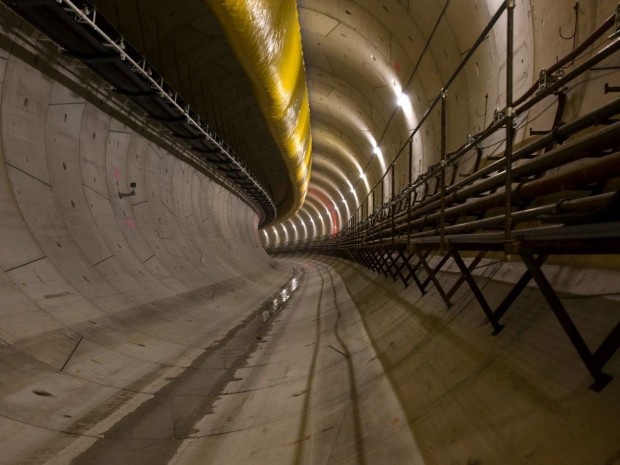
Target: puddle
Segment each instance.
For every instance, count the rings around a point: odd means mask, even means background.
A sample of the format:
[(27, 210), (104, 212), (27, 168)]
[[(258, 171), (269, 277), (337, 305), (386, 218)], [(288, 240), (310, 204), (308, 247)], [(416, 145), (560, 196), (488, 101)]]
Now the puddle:
[(262, 304), (260, 308), (260, 312), (263, 322), (267, 322), (271, 317), (272, 315), (285, 307), (285, 305), (300, 285), (304, 275), (303, 269), (299, 267), (293, 267), (293, 277), (273, 295)]
[(238, 369), (247, 366), (247, 361), (276, 321), (273, 317), (282, 312), (304, 279), (303, 268), (293, 267), (293, 276), (244, 320), (234, 327), (220, 340), (207, 349), (182, 373), (174, 378), (151, 398), (108, 430), (101, 439), (72, 461), (71, 465), (108, 465), (112, 463), (130, 463), (134, 465), (167, 465), (184, 440), (198, 433), (194, 425), (205, 416), (213, 413), (213, 406), (225, 390), (229, 383), (236, 380), (235, 374)]

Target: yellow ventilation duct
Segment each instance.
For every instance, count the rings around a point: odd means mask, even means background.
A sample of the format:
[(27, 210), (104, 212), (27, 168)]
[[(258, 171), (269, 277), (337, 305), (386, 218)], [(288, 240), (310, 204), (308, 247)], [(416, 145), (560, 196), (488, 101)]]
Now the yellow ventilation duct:
[(283, 205), (279, 206), (278, 219), (282, 220), (297, 211), (301, 206), (305, 198), (310, 177), (311, 157), (311, 145), (309, 101), (302, 55), (301, 36), (296, 1), (292, 0), (206, 0), (220, 22), (235, 54), (254, 86), (254, 92), (270, 130), (284, 157), (293, 188)]

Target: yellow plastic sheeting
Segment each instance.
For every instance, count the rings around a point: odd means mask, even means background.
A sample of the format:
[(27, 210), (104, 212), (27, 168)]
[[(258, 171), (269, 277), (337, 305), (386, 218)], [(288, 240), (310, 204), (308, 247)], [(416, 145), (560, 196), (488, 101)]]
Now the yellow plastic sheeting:
[(296, 2), (292, 0), (206, 0), (220, 22), (234, 53), (253, 83), (255, 94), (262, 112), (267, 120), (269, 128), (284, 157), (293, 189), (279, 208), (278, 219), (282, 220), (296, 212), (302, 206), (310, 179), (311, 153), (310, 116), (308, 93), (302, 56), (301, 36)]

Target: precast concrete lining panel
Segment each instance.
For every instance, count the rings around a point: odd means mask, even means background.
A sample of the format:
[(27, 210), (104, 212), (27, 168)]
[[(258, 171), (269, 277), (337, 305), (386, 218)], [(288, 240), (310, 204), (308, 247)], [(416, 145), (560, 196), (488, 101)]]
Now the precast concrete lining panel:
[[(325, 156), (337, 163), (352, 184), (356, 184), (360, 178), (360, 171), (365, 168), (369, 160), (373, 160), (373, 155), (368, 139), (362, 139), (360, 132), (355, 132), (351, 126), (337, 126), (336, 123), (347, 121), (346, 115), (338, 114), (332, 119), (329, 114), (324, 114), (319, 107), (318, 109), (313, 110), (315, 117), (317, 147), (316, 149), (319, 154), (323, 152)], [(376, 169), (375, 163), (371, 162), (370, 169)]]
[[(129, 192), (132, 190), (136, 193), (129, 200), (132, 207), (143, 202), (148, 201), (146, 188), (144, 182), (144, 169), (145, 159), (149, 154), (149, 141), (143, 137), (140, 137), (134, 133), (129, 145), (125, 168), (127, 173), (125, 180), (129, 183), (136, 182), (136, 188), (131, 188), (129, 184), (125, 186), (123, 192)], [(139, 185), (137, 180), (140, 181)]]
[(181, 178), (173, 186), (173, 191), (175, 202), (175, 209), (180, 212), (181, 222), (184, 223), (187, 218), (192, 215), (192, 201), (191, 203), (194, 185), (192, 183), (195, 171), (187, 165), (179, 162), (175, 169), (174, 175)]
[[(201, 187), (203, 181), (191, 170), (186, 170), (184, 175), (187, 191), (184, 197), (184, 203), (187, 210), (183, 215), (182, 222), (183, 228), (186, 232), (188, 240), (192, 242), (195, 250), (200, 250), (201, 254), (195, 258), (203, 264), (206, 275), (213, 275), (215, 278), (215, 269), (220, 262), (218, 256), (213, 257), (215, 261), (204, 258), (209, 255), (209, 249), (207, 239), (202, 228), (203, 223), (200, 206), (200, 197), (203, 191)], [(191, 207), (190, 211), (187, 206)]]
[(370, 97), (356, 88), (350, 86), (346, 86), (344, 81), (341, 77), (322, 69), (313, 67), (317, 71), (312, 73), (312, 77), (309, 81), (309, 87), (316, 96), (315, 101), (324, 102), (327, 98), (331, 97), (332, 91), (339, 100), (355, 102), (356, 106), (361, 107), (357, 110), (361, 117), (365, 114), (372, 114), (372, 105)]
[(88, 102), (85, 106), (83, 114), (83, 118), (81, 126), (80, 143), (80, 161), (81, 179), (86, 190), (89, 190), (108, 200), (109, 193), (106, 181), (106, 176), (105, 155), (107, 147), (107, 135), (110, 128), (111, 118), (107, 115)]
[(144, 241), (134, 240), (133, 236), (140, 236), (139, 231), (132, 234), (124, 234), (117, 224), (115, 215), (108, 200), (91, 191), (85, 190), (98, 230), (106, 241), (110, 250), (114, 250), (116, 259), (120, 260), (125, 268), (147, 289), (152, 293), (151, 297), (164, 297), (181, 290), (187, 290), (169, 272), (162, 267), (159, 272), (153, 272), (152, 263), (149, 265), (145, 263), (153, 254)]
[[(205, 218), (201, 208), (201, 197), (206, 194), (205, 190), (202, 188), (203, 184), (201, 179), (196, 175), (191, 172), (186, 173), (187, 178), (188, 194), (186, 197), (186, 209), (189, 205), (188, 214), (184, 214), (183, 221), (183, 226), (191, 236), (191, 239), (195, 245), (195, 250), (200, 252), (199, 260), (203, 263), (207, 263), (206, 272), (207, 276), (214, 274), (218, 262), (215, 263), (211, 260), (205, 260), (205, 255), (209, 256), (209, 249), (207, 239), (202, 228)], [(215, 256), (212, 258), (217, 261), (219, 257)]]
[(37, 443), (42, 444), (52, 441), (60, 442), (57, 439), (57, 432), (37, 427), (33, 425), (24, 424), (20, 424), (10, 419), (0, 416), (0, 430), (5, 431), (11, 431), (14, 436), (11, 450), (3, 451), (3, 458), (8, 463), (14, 463), (18, 461), (20, 457), (28, 453), (31, 448), (31, 441), (35, 440)]
[[(364, 158), (362, 154), (372, 154), (372, 146), (371, 141), (377, 133), (383, 122), (387, 121), (389, 114), (383, 114), (379, 111), (374, 111), (372, 105), (364, 105), (365, 99), (354, 95), (345, 97), (337, 88), (333, 87), (324, 94), (324, 96), (318, 97), (318, 104), (313, 104), (313, 111), (316, 111), (318, 120), (325, 118), (329, 118), (334, 121), (332, 125), (341, 128), (349, 126), (351, 129), (352, 136), (357, 142), (357, 148), (360, 153), (360, 158)], [(319, 89), (314, 89), (316, 96), (323, 94)], [(357, 92), (351, 92), (352, 95)]]
[(3, 270), (10, 270), (39, 259), (44, 258), (44, 254), (29, 232), (22, 218), (13, 193), (10, 184), (4, 157), (4, 144), (1, 131), (0, 134), (0, 244), (12, 244), (12, 247), (0, 247), (0, 263)]
[(140, 205), (140, 224), (144, 224), (143, 234), (155, 253), (171, 270), (182, 282), (191, 288), (199, 286), (203, 279), (198, 270), (180, 255), (174, 251), (174, 244), (168, 243), (173, 249), (169, 250), (164, 239), (171, 236), (167, 231), (169, 227), (165, 219), (169, 214), (167, 207), (162, 203), (160, 195), (160, 183), (165, 181), (165, 166), (173, 166), (163, 160), (168, 157), (158, 157), (146, 156), (145, 182), (146, 190), (150, 191), (151, 195), (147, 203)]
[(2, 100), (3, 108), (11, 109), (2, 117), (3, 142), (6, 148), (11, 146), (11, 150), (5, 150), (5, 162), (38, 180), (49, 185), (49, 175), (45, 161), (45, 123), (53, 81), (21, 60), (9, 59), (6, 70), (2, 91)]
[(184, 215), (177, 209), (176, 194), (184, 189), (183, 184), (181, 162), (175, 159), (174, 162), (167, 165), (166, 169), (167, 173), (165, 177), (164, 208), (160, 216), (163, 228), (160, 229), (160, 235), (165, 245), (167, 245), (171, 254), (175, 254), (185, 260), (198, 270), (203, 271), (203, 265), (200, 261), (200, 257), (190, 252), (191, 246), (191, 238), (182, 224)]
[(23, 266), (7, 273), (16, 284), (20, 290), (54, 319), (64, 326), (69, 326), (98, 318), (104, 315), (103, 311), (89, 302), (60, 275), (49, 259), (45, 258)]
[(175, 241), (181, 248), (185, 256), (199, 269), (203, 271), (203, 264), (200, 259), (200, 256), (190, 251), (197, 249), (197, 245), (193, 242), (193, 238), (185, 223), (186, 214), (183, 210), (183, 204), (191, 204), (188, 200), (191, 193), (191, 187), (185, 178), (187, 171), (185, 170), (182, 162), (177, 161), (171, 169), (171, 192), (173, 199), (172, 203), (173, 207), (175, 222), (177, 226), (177, 230), (173, 233)]
[[(79, 152), (80, 148), (80, 132), (84, 103), (80, 101), (65, 103), (51, 101), (47, 117), (46, 142), (50, 182), (54, 186), (53, 193), (56, 204), (60, 206), (65, 223), (74, 240), (86, 256), (87, 260), (92, 264), (98, 263), (110, 256), (111, 252), (101, 239), (91, 215), (82, 187)], [(52, 91), (52, 95), (56, 94), (55, 89), (63, 86), (55, 84)]]
[(213, 273), (222, 265), (224, 265), (224, 273), (228, 272), (225, 267), (226, 260), (221, 260), (217, 254), (210, 253), (210, 248), (207, 244), (213, 244), (217, 248), (223, 246), (221, 239), (211, 233), (211, 226), (221, 214), (217, 209), (217, 205), (215, 201), (216, 194), (219, 190), (215, 184), (211, 183), (200, 182), (195, 188), (193, 197), (195, 214), (192, 218), (192, 223), (196, 225), (195, 235), (197, 240), (201, 245), (201, 259)]
[[(321, 52), (326, 53), (330, 55), (329, 59), (332, 72), (339, 76), (345, 76), (351, 69), (355, 69), (359, 73), (356, 77), (358, 78), (357, 85), (365, 89), (380, 89), (387, 86), (385, 79), (381, 72), (374, 68), (365, 65), (366, 60), (370, 60), (370, 56), (374, 50), (367, 37), (358, 34), (344, 24), (340, 23), (321, 43)], [(352, 42), (356, 44), (355, 52), (351, 47)]]
[[(49, 331), (53, 331), (63, 327), (63, 320), (39, 307), (28, 294), (23, 292), (22, 287), (27, 285), (24, 281), (29, 278), (28, 273), (23, 272), (14, 274), (2, 273), (1, 277), (2, 285), (2, 301), (6, 308), (4, 312), (0, 329), (0, 337), (4, 344), (17, 344), (21, 341), (40, 336)], [(13, 281), (22, 279), (19, 286)]]
[[(27, 224), (49, 259), (61, 266), (63, 275), (76, 289), (94, 299), (103, 298), (111, 294), (111, 289), (108, 285), (87, 261), (79, 248), (75, 244), (71, 236), (65, 228), (63, 219), (54, 202), (53, 192), (51, 186), (46, 185), (26, 174), (13, 168), (9, 168), (9, 176), (14, 189), (18, 194), (16, 198)], [(10, 150), (8, 143), (5, 147)]]
[[(256, 215), (240, 199), (144, 139), (126, 125), (110, 118), (95, 106), (15, 57), (10, 55), (2, 85), (2, 181), (2, 254), (0, 340), (2, 355), (0, 411), (4, 438), (28, 431), (28, 438), (18, 438), (2, 460), (47, 460), (92, 443), (93, 438), (78, 439), (82, 433), (97, 436), (167, 383), (166, 379), (187, 368), (193, 359), (263, 301), (275, 282), (281, 282), (289, 271), (278, 266), (264, 268), (273, 261), (264, 254), (255, 254)], [(223, 220), (232, 237), (215, 244), (203, 225)], [(118, 192), (128, 192), (131, 180), (138, 183), (135, 196), (119, 199)], [(167, 229), (162, 235), (185, 239), (181, 245), (160, 240), (160, 227)], [(240, 241), (236, 252), (229, 252), (230, 239)], [(15, 128), (17, 114), (24, 124)], [(158, 213), (163, 225), (152, 220)], [(245, 269), (243, 255), (249, 255)]]
[[(150, 190), (147, 180), (147, 160), (161, 157), (151, 143), (147, 143), (144, 152), (138, 151), (139, 161), (143, 167), (140, 171), (143, 175), (137, 181), (136, 196), (143, 197), (138, 193), (143, 192), (145, 201), (136, 201), (132, 199), (132, 211), (135, 216), (136, 224), (141, 226), (133, 229), (127, 227), (124, 219), (119, 227), (113, 230), (121, 232), (125, 239), (138, 258), (149, 270), (169, 287), (177, 292), (188, 289), (184, 283), (182, 277), (174, 276), (168, 268), (171, 264), (164, 256), (165, 266), (158, 256), (164, 252), (162, 248), (157, 249), (159, 243), (151, 241), (157, 237), (152, 231), (154, 225), (147, 202), (153, 201), (155, 197), (154, 190)], [(116, 224), (115, 219), (109, 224)]]
[(66, 410), (83, 414), (105, 400), (113, 396), (117, 392), (115, 388), (96, 384), (82, 379), (57, 372), (49, 367), (43, 366), (19, 353), (13, 353), (14, 362), (22, 362), (20, 366), (14, 366), (11, 374), (15, 377), (16, 381), (13, 392), (3, 392), (2, 416), (17, 422), (34, 425), (38, 427), (58, 431), (69, 422), (61, 413)]

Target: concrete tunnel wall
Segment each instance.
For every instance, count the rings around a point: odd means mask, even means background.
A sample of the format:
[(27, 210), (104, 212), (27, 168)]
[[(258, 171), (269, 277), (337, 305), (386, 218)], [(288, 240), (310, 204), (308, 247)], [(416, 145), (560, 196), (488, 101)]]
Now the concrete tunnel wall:
[[(49, 52), (53, 49), (22, 23), (10, 23), (3, 15), (0, 61), (0, 267), (0, 429), (3, 445), (0, 463), (66, 464), (103, 437), (106, 433), (186, 370), (197, 357), (243, 320), (290, 277), (293, 262), (306, 268), (305, 281), (279, 328), (268, 334), (271, 344), (256, 350), (247, 366), (240, 367), (217, 406), (215, 424), (205, 415), (195, 426), (204, 435), (184, 443), (171, 463), (448, 464), (615, 464), (619, 462), (620, 389), (616, 379), (599, 395), (587, 389), (591, 379), (535, 288), (531, 288), (507, 316), (505, 332), (493, 338), (475, 301), (463, 287), (455, 297), (456, 305), (447, 312), (434, 290), (424, 296), (342, 261), (295, 260), (291, 263), (271, 260), (259, 245), (256, 214), (239, 198), (134, 129), (141, 123), (130, 119), (116, 101), (101, 103), (100, 83)], [(617, 321), (618, 267), (604, 258), (596, 264), (612, 269), (582, 268), (593, 263), (576, 259), (564, 266), (546, 267), (557, 289), (573, 293), (570, 306), (588, 341), (594, 343)], [(486, 262), (481, 274), (489, 300), (499, 301), (522, 269), (517, 264)], [(137, 182), (136, 195), (119, 200), (117, 192), (127, 192), (131, 181)], [(618, 377), (620, 361), (616, 354), (605, 370)], [(456, 278), (448, 272), (441, 278), (447, 285)], [(275, 386), (267, 381), (282, 378)]]
[[(4, 10), (2, 34), (12, 36), (12, 42), (4, 40), (0, 52), (1, 125), (0, 166), (0, 256), (1, 276), (0, 305), (1, 401), (0, 426), (3, 442), (11, 437), (11, 449), (3, 448), (1, 463), (16, 463), (36, 446), (56, 436), (56, 430), (92, 434), (91, 426), (75, 421), (105, 403), (113, 414), (116, 405), (138, 400), (159, 387), (206, 347), (223, 335), (285, 280), (290, 273), (275, 265), (258, 244), (256, 213), (238, 197), (102, 110), (100, 99), (83, 97), (84, 82), (76, 82), (49, 44), (37, 41), (42, 37), (24, 25), (7, 24)], [(136, 195), (120, 199), (117, 192), (128, 192), (131, 181), (137, 182)]]

